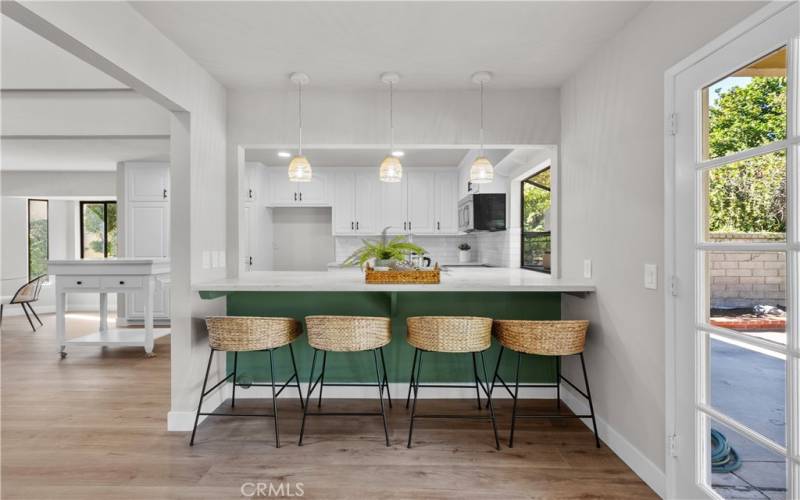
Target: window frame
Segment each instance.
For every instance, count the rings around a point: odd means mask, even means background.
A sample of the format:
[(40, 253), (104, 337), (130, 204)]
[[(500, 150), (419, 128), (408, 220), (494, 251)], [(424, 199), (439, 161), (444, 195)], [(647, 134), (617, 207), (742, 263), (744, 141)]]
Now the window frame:
[(84, 205), (97, 205), (101, 204), (104, 206), (103, 219), (104, 228), (103, 235), (103, 258), (108, 258), (108, 207), (110, 204), (117, 205), (117, 200), (98, 200), (94, 201), (90, 200), (79, 201), (79, 221), (80, 251), (80, 258), (81, 260), (85, 259), (84, 252), (85, 248), (84, 235)]
[(27, 250), (27, 273), (29, 281), (37, 277), (35, 276), (31, 276), (31, 202), (44, 202), (46, 206), (47, 233), (46, 236), (46, 259), (49, 260), (49, 200), (37, 198), (28, 198), (27, 203), (27, 232), (26, 236)]
[[(550, 163), (544, 167), (535, 171), (525, 178), (519, 181), (520, 197), (520, 201), (519, 205), (520, 209), (520, 268), (527, 270), (534, 271), (553, 276), (553, 263), (552, 261), (549, 270), (541, 269), (534, 267), (525, 264), (525, 236), (530, 234), (539, 235), (549, 234), (550, 238), (550, 250), (552, 260), (553, 245), (552, 229), (549, 231), (531, 233), (525, 231), (525, 222), (524, 184), (527, 184), (550, 192), (550, 206), (551, 214), (554, 206), (553, 191), (553, 180), (554, 172), (553, 165)], [(551, 185), (549, 188), (531, 181), (535, 177), (547, 171), (550, 171), (551, 179)]]

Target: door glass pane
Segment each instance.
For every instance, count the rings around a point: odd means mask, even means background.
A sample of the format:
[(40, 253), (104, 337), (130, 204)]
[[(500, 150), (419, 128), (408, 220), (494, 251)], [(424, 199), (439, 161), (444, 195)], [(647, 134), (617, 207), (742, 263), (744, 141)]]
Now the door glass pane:
[(29, 280), (47, 273), (48, 249), (48, 201), (44, 200), (28, 200), (29, 218), (28, 224), (29, 232), (28, 237), (29, 261), (29, 265), (28, 274)]
[(786, 462), (784, 457), (763, 446), (709, 417), (711, 436), (712, 469), (710, 473), (711, 486), (716, 493), (727, 499), (753, 498), (783, 500), (787, 498), (786, 483)]
[(786, 365), (785, 356), (763, 349), (755, 348), (744, 343), (710, 334), (709, 345), (710, 382), (709, 384), (710, 405), (719, 411), (779, 444), (786, 446), (785, 402), (785, 389)]
[(740, 332), (744, 334), (784, 345), (786, 344), (787, 304), (786, 257), (785, 252), (750, 251), (721, 251), (706, 253), (708, 308), (708, 324)]
[(82, 205), (83, 245), (82, 257), (86, 259), (95, 259), (104, 258), (105, 210), (103, 203), (85, 203)]
[(708, 241), (730, 242), (734, 241), (755, 242), (786, 241), (787, 200), (786, 151), (782, 150), (772, 153), (758, 156), (709, 170), (704, 173), (704, 190), (706, 198), (706, 237)]
[(744, 67), (703, 89), (703, 159), (717, 158), (763, 145), (786, 138), (787, 122), (787, 49), (783, 47)]

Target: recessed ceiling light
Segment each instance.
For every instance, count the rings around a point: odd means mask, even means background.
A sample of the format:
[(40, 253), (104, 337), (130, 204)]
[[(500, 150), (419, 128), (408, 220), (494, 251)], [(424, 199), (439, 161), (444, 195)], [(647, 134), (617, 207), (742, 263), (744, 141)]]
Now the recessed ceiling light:
[(394, 150), (396, 151), (392, 151), (391, 155), (395, 157), (402, 157), (404, 156), (404, 152), (399, 150)]
[(287, 158), (291, 157), (291, 153), (284, 151), (280, 151), (279, 153), (278, 151), (278, 156), (282, 158)]

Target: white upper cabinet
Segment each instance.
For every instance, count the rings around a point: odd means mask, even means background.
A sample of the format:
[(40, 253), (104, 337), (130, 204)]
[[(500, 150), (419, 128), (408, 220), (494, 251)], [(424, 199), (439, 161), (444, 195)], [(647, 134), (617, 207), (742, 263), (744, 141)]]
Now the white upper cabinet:
[(376, 173), (372, 168), (365, 171), (360, 171), (355, 174), (355, 229), (357, 233), (364, 234), (374, 234), (379, 233), (382, 229), (380, 215), (380, 204), (381, 188), (380, 184), (385, 184), (380, 181)]
[(128, 200), (136, 202), (141, 201), (163, 201), (168, 199), (169, 193), (169, 169), (162, 164), (146, 165), (140, 164), (132, 165), (127, 168), (128, 173), (127, 182), (127, 190)]
[(321, 206), (331, 205), (328, 195), (327, 175), (314, 171), (311, 182), (293, 182), (289, 181), (286, 169), (270, 169), (267, 179), (269, 196), (268, 205), (275, 206), (291, 206), (298, 205)]
[(435, 211), (435, 229), (437, 233), (451, 234), (458, 233), (457, 207), (458, 201), (458, 172), (437, 172), (435, 175), (434, 187)]
[(389, 226), (389, 233), (393, 234), (408, 233), (407, 204), (407, 181), (405, 175), (401, 182), (394, 183), (380, 182), (379, 193), (380, 191), (379, 212), (381, 230), (385, 227)]
[(407, 171), (407, 227), (410, 232), (415, 233), (432, 233), (436, 231), (435, 216), (435, 195), (434, 191), (435, 173), (422, 170)]
[(333, 193), (332, 197), (333, 205), (333, 234), (351, 234), (355, 232), (355, 201), (356, 194), (355, 189), (355, 174), (350, 171), (338, 171), (333, 176)]
[(260, 190), (262, 185), (261, 180), (261, 169), (265, 168), (260, 163), (247, 163), (244, 170), (240, 193), (243, 201), (248, 202), (253, 202), (257, 201), (260, 194)]

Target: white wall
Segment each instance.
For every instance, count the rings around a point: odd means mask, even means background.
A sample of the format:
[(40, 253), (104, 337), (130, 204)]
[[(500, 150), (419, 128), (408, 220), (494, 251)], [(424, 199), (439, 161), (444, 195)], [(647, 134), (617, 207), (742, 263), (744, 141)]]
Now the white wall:
[(1, 171), (0, 176), (0, 183), (3, 196), (21, 196), (46, 198), (55, 197), (85, 197), (89, 198), (106, 197), (114, 198), (116, 191), (116, 172), (85, 172), (63, 171)]
[(225, 276), (225, 268), (207, 269), (202, 266), (204, 252), (225, 250), (226, 237), (226, 172), (225, 165), (226, 97), (224, 88), (182, 50), (147, 21), (126, 2), (19, 2), (7, 1), (0, 4), (3, 13), (171, 111), (170, 132), (170, 151), (172, 199), (171, 212), (171, 239), (172, 262), (171, 273), (171, 400), (170, 427), (177, 430), (191, 428), (193, 410), (203, 377), (208, 350), (203, 319), (206, 315), (224, 313), (224, 300), (204, 301), (191, 291), (191, 282), (215, 279)]
[[(561, 183), (562, 275), (567, 278), (581, 278), (584, 259), (592, 259), (597, 293), (585, 299), (566, 298), (566, 317), (592, 320), (586, 350), (587, 363), (596, 409), (600, 418), (642, 454), (637, 472), (663, 493), (663, 472), (665, 468), (664, 292), (643, 289), (643, 264), (664, 262), (663, 214), (664, 71), (755, 10), (760, 4), (731, 2), (654, 2), (645, 9), (588, 61), (561, 89)], [(564, 366), (573, 377), (579, 376), (574, 364)]]

